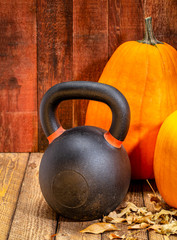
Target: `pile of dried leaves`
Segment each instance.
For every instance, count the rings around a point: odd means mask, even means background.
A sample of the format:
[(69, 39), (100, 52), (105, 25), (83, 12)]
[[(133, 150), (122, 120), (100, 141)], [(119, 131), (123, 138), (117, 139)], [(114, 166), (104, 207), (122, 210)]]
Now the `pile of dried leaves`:
[[(150, 200), (154, 207), (152, 212), (148, 211), (146, 207), (138, 207), (134, 204), (130, 202), (127, 203), (125, 208), (121, 209), (117, 213), (116, 211), (112, 212), (107, 216), (103, 217), (103, 222), (95, 223), (89, 226), (85, 229), (80, 232), (85, 233), (92, 233), (97, 234), (102, 233), (106, 231), (119, 231), (118, 227), (113, 224), (121, 223), (125, 222), (129, 230), (139, 230), (144, 229), (149, 230), (153, 230), (160, 234), (164, 234), (166, 240), (172, 234), (177, 234), (177, 209), (172, 209), (168, 206), (164, 204), (162, 200), (154, 194), (149, 194)], [(138, 238), (136, 238), (129, 236), (120, 236), (117, 234), (111, 233), (109, 236), (110, 239), (119, 239), (134, 240)]]

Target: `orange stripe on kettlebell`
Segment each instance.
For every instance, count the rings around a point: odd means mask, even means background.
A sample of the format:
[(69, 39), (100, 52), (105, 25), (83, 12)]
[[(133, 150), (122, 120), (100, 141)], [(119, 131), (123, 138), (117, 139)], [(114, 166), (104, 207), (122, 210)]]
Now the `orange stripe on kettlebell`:
[(113, 146), (117, 148), (120, 148), (122, 143), (122, 141), (120, 141), (113, 137), (110, 133), (111, 132), (106, 132), (104, 135), (105, 138), (107, 142), (111, 144)]
[(61, 134), (66, 130), (61, 127), (59, 127), (56, 131), (47, 137), (47, 138), (49, 142), (49, 144), (55, 139), (61, 135)]

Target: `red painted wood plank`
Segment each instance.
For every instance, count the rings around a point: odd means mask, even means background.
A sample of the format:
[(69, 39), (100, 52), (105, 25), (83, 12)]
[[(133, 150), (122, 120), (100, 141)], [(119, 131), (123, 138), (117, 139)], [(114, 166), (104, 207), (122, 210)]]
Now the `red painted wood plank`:
[(142, 1), (144, 0), (129, 0), (125, 1), (113, 0), (109, 0), (109, 17), (108, 21), (109, 35), (108, 33), (109, 41), (109, 59), (117, 47), (121, 44), (126, 41), (134, 40), (138, 40), (143, 38), (144, 30), (144, 18), (152, 15), (153, 23), (153, 28), (156, 36), (159, 40), (164, 41), (170, 44), (174, 47), (177, 48), (177, 2), (174, 0), (171, 1), (165, 0), (160, 1), (156, 0), (153, 1), (151, 0)]
[(0, 68), (0, 145), (0, 152), (26, 152), (37, 151), (38, 144), (37, 139), (38, 130), (37, 117), (37, 100), (36, 57), (36, 25), (35, 0), (21, 0), (17, 1), (5, 0), (1, 1), (0, 10)]
[(175, 0), (170, 0), (172, 1), (167, 0), (163, 0), (159, 1), (157, 0), (153, 0), (155, 1), (146, 1), (144, 5), (144, 9), (145, 15), (146, 17), (151, 16), (152, 16), (152, 20), (154, 32), (157, 39), (161, 41), (163, 41), (171, 45), (175, 48), (177, 49), (177, 1)]
[[(37, 11), (38, 33), (38, 96), (38, 108), (42, 98), (45, 93), (49, 88), (58, 83), (72, 80), (72, 67), (73, 45), (73, 33), (72, 29), (73, 23), (72, 0), (60, 1), (62, 0), (37, 0)], [(64, 128), (69, 128), (72, 124), (72, 101), (67, 101), (61, 104), (59, 114), (59, 118)], [(39, 123), (39, 150), (42, 151), (45, 149), (48, 143)]]
[(143, 10), (144, 12), (142, 1), (136, 0), (126, 0), (128, 1), (120, 0), (109, 0), (109, 26), (108, 24), (109, 30), (108, 36), (109, 38), (109, 59), (118, 46), (127, 41), (143, 39), (144, 19)]
[[(88, 1), (80, 0), (73, 0), (73, 80), (94, 81), (98, 81), (102, 71), (108, 59), (108, 4), (107, 0), (98, 1), (96, 0), (86, 0)], [(82, 101), (75, 101), (74, 107), (73, 126), (83, 125), (85, 121), (85, 114), (87, 105), (87, 101), (80, 100)]]

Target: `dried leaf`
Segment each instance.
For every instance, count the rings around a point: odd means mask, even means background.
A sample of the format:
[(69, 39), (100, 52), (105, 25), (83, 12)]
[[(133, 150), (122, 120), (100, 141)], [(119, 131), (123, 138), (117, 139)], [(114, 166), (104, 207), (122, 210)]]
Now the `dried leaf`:
[(154, 210), (159, 211), (163, 208), (162, 198), (156, 194), (155, 190), (153, 188), (148, 179), (146, 179), (147, 182), (153, 193), (154, 194), (148, 194), (149, 198), (150, 196), (150, 201), (153, 205)]
[(89, 233), (98, 234), (102, 233), (106, 231), (112, 231), (119, 230), (116, 226), (110, 223), (105, 223), (101, 222), (103, 223), (95, 223), (80, 231), (82, 233)]
[(158, 230), (161, 229), (162, 225), (158, 224), (154, 224), (154, 225), (149, 226), (148, 230), (155, 230), (156, 232), (160, 231)]
[(34, 162), (31, 163), (27, 166), (32, 169), (36, 168), (37, 166), (38, 165)]
[(150, 198), (150, 202), (151, 202), (155, 211), (160, 211), (162, 209), (168, 209), (170, 208), (168, 204), (166, 203), (165, 202), (160, 195), (154, 194), (156, 195), (152, 194), (148, 194), (149, 198)]
[(177, 223), (175, 220), (174, 222), (162, 225), (159, 224), (150, 226), (149, 229), (152, 229), (161, 234), (166, 234), (168, 236), (172, 234), (177, 234)]
[(130, 237), (128, 237), (124, 240), (138, 240), (138, 238)]
[(149, 224), (153, 224), (154, 222), (152, 220), (153, 215), (148, 215), (150, 216), (134, 216), (133, 221), (135, 223), (144, 223), (142, 222)]
[(113, 239), (125, 239), (125, 235), (120, 236), (116, 234), (112, 233), (107, 237), (110, 237), (108, 238), (112, 240)]
[(172, 234), (177, 234), (177, 222), (176, 221), (168, 224), (166, 224), (162, 225), (161, 229), (161, 233), (164, 234), (166, 234), (168, 236)]
[(148, 214), (148, 212), (146, 208), (144, 207), (138, 207), (134, 204), (130, 202), (127, 202), (127, 206), (118, 213), (117, 213), (114, 211), (110, 213), (107, 217), (107, 219), (112, 218), (112, 219), (121, 218), (125, 215), (126, 216), (128, 216), (132, 214), (132, 212), (134, 212), (140, 215), (144, 215), (143, 216)]
[(51, 240), (53, 240), (54, 237), (58, 235), (57, 234), (53, 234), (52, 236), (51, 234)]
[[(177, 213), (177, 209), (170, 209), (170, 207), (162, 202), (160, 198), (156, 195), (152, 194), (150, 196), (151, 200), (150, 201), (157, 205), (158, 203), (161, 208), (160, 212), (156, 210), (152, 212), (148, 211), (146, 207), (138, 207), (134, 204), (130, 202), (128, 202), (125, 208), (121, 209), (120, 209), (118, 213), (115, 211), (110, 213), (108, 216), (104, 217), (104, 222), (114, 223), (118, 223), (127, 222), (129, 226), (130, 224), (132, 225), (127, 228), (131, 230), (139, 229), (139, 230), (148, 228), (149, 230), (151, 229), (161, 234), (168, 236), (171, 234), (177, 234), (177, 225), (176, 221)], [(113, 240), (113, 236), (117, 236), (115, 235), (117, 234), (111, 235)], [(119, 237), (121, 236), (116, 235)], [(136, 238), (131, 238), (134, 239)]]
[(126, 219), (124, 218), (116, 218), (112, 220), (111, 223), (119, 223), (126, 222)]
[(117, 213), (115, 212), (117, 211), (113, 211), (112, 213), (111, 211), (107, 217), (109, 217), (113, 219), (118, 217), (119, 214)]
[(147, 216), (153, 216), (153, 213), (152, 212), (148, 212), (144, 215)]
[(137, 213), (144, 216), (148, 213), (147, 209), (145, 207), (141, 207), (140, 209), (139, 207)]
[[(125, 215), (129, 215), (131, 212), (131, 211), (135, 212), (138, 211), (138, 207), (134, 204), (130, 202), (127, 202), (127, 207), (125, 207), (125, 208), (120, 211), (122, 212), (115, 214), (117, 215), (113, 217), (116, 218), (120, 218)], [(108, 216), (110, 216), (109, 214)]]
[(162, 210), (154, 215), (154, 220), (156, 220), (162, 216), (163, 215), (168, 215), (175, 216), (177, 214), (177, 210), (173, 210), (173, 211), (162, 209)]
[(115, 212), (111, 212), (107, 217), (106, 215), (103, 219), (103, 222), (117, 223), (121, 223), (126, 221), (126, 219), (124, 218), (117, 217), (118, 214), (114, 211)]
[(132, 224), (134, 219), (134, 216), (132, 215), (130, 215), (126, 217), (126, 219), (128, 224)]
[(148, 194), (149, 198), (150, 198), (150, 202), (152, 203), (156, 203), (155, 204), (161, 203), (162, 199), (158, 196), (155, 194), (150, 194), (152, 193)]
[(136, 224), (128, 227), (128, 229), (144, 229), (150, 226), (148, 225), (150, 224), (144, 223), (140, 223), (142, 224)]
[(103, 222), (110, 222), (114, 219), (113, 218), (106, 216), (103, 217)]
[(136, 212), (139, 208), (134, 204), (131, 202), (127, 202), (127, 209), (129, 209)]

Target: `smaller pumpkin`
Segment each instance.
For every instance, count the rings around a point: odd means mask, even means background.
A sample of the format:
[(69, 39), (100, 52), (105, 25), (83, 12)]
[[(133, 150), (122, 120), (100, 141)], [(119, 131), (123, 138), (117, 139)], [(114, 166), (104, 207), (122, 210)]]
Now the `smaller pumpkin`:
[(173, 207), (177, 208), (177, 111), (175, 111), (167, 117), (165, 121), (163, 123), (159, 131), (157, 139), (155, 148), (154, 163), (154, 172), (156, 184), (159, 191), (161, 195), (167, 204)]

